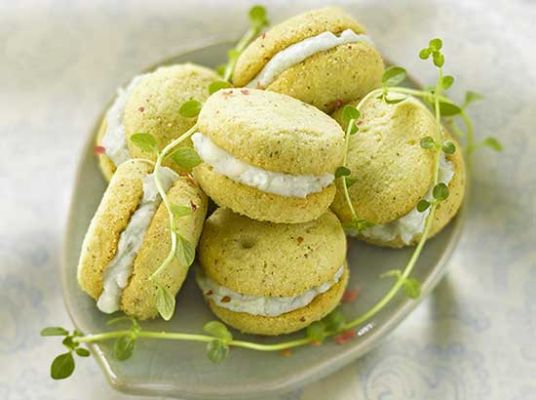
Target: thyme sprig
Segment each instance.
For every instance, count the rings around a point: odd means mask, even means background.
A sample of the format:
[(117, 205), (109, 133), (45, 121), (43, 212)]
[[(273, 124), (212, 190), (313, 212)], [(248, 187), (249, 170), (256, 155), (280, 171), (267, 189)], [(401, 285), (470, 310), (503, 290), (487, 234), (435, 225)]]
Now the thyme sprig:
[[(83, 357), (89, 356), (89, 351), (82, 345), (114, 340), (113, 354), (117, 359), (124, 360), (132, 356), (138, 339), (174, 340), (205, 343), (209, 359), (218, 363), (223, 361), (233, 347), (266, 352), (277, 352), (307, 345), (316, 345), (331, 337), (340, 338), (337, 343), (343, 343), (355, 336), (366, 333), (374, 326), (373, 318), (402, 291), (408, 298), (415, 299), (421, 295), (421, 284), (410, 276), (419, 258), (429, 236), (437, 206), (448, 197), (448, 186), (438, 181), (440, 152), (451, 154), (457, 151), (454, 143), (446, 140), (442, 122), (446, 117), (450, 128), (463, 141), (468, 162), (475, 150), (486, 146), (498, 152), (503, 148), (497, 139), (489, 137), (479, 142), (475, 140), (473, 125), (466, 111), (467, 106), (481, 97), (473, 92), (468, 92), (461, 107), (444, 94), (454, 84), (454, 78), (443, 73), (444, 57), (441, 39), (434, 39), (418, 54), (421, 59), (431, 59), (438, 72), (438, 79), (432, 88), (419, 90), (398, 86), (406, 77), (406, 71), (400, 67), (391, 67), (385, 71), (382, 87), (370, 92), (354, 107), (346, 106), (343, 111), (343, 119), (346, 123), (345, 138), (345, 156), (342, 164), (336, 171), (336, 179), (342, 179), (344, 195), (351, 212), (353, 223), (351, 227), (361, 230), (370, 225), (358, 217), (351, 203), (348, 189), (355, 180), (347, 164), (347, 154), (350, 136), (359, 133), (358, 121), (361, 117), (363, 105), (373, 96), (391, 104), (402, 101), (409, 95), (417, 97), (430, 106), (434, 115), (436, 128), (432, 135), (421, 140), (420, 146), (435, 152), (435, 165), (433, 179), (432, 201), (422, 199), (417, 206), (418, 212), (429, 210), (423, 231), (406, 265), (400, 270), (392, 270), (382, 274), (381, 278), (390, 277), (396, 279), (389, 290), (366, 312), (347, 322), (339, 307), (321, 320), (311, 324), (300, 338), (268, 344), (234, 339), (227, 327), (219, 321), (210, 321), (204, 325), (204, 334), (144, 330), (134, 318), (122, 317), (112, 320), (109, 324), (130, 322), (130, 326), (125, 329), (86, 335), (76, 330), (70, 332), (60, 327), (46, 328), (40, 333), (44, 336), (60, 336), (64, 338), (62, 343), (69, 350), (55, 358), (51, 366), (52, 379), (64, 379), (72, 374), (75, 366), (73, 354)], [(190, 136), (197, 129), (195, 124), (191, 129), (165, 147), (160, 153), (156, 147), (156, 140), (142, 133), (135, 138), (138, 146), (157, 154), (155, 181), (169, 215), (171, 241), (172, 245), (168, 256), (151, 277), (153, 281), (176, 255), (177, 249), (188, 261), (194, 259), (179, 241), (176, 231), (176, 220), (187, 213), (185, 208), (170, 203), (160, 181), (158, 172), (164, 160), (169, 158), (195, 165), (198, 159), (192, 154), (184, 155), (189, 151), (175, 147)], [(167, 304), (158, 311), (165, 317), (170, 317), (175, 303), (165, 293), (159, 301)], [(180, 110), (194, 118), (199, 111), (200, 107), (194, 101)], [(225, 75), (229, 79), (234, 64), (230, 58)]]

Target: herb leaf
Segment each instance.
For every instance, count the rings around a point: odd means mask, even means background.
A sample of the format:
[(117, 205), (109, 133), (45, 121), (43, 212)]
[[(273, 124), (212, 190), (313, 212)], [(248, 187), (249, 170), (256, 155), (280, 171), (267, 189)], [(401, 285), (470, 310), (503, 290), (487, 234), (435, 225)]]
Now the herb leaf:
[(195, 258), (195, 249), (193, 245), (181, 235), (177, 233), (177, 252), (178, 256), (182, 263), (188, 267), (192, 264)]
[(200, 164), (202, 160), (194, 149), (190, 147), (179, 147), (170, 156), (175, 163), (185, 170), (190, 170)]
[(426, 149), (431, 149), (435, 147), (435, 143), (434, 139), (430, 136), (426, 136), (420, 140), (420, 144), (421, 148)]
[(454, 82), (454, 77), (449, 75), (447, 75), (442, 78), (441, 83), (442, 88), (445, 90), (449, 89), (453, 84)]
[(350, 176), (351, 172), (352, 171), (348, 168), (344, 166), (340, 166), (336, 169), (335, 174), (335, 178), (338, 178), (344, 176)]
[(47, 327), (43, 329), (42, 329), (40, 333), (41, 336), (64, 336), (68, 335), (68, 331), (65, 329), (61, 327)]
[(465, 99), (463, 104), (463, 108), (465, 108), (470, 104), (476, 101), (482, 100), (483, 98), (483, 96), (476, 92), (472, 91), (467, 91), (465, 94)]
[(90, 352), (86, 349), (82, 347), (77, 347), (75, 351), (78, 356), (83, 357), (88, 357), (90, 356)]
[(412, 299), (416, 299), (420, 297), (421, 293), (421, 285), (420, 283), (417, 279), (413, 278), (406, 278), (403, 282), (403, 290), (406, 296), (407, 296)]
[(233, 338), (231, 333), (225, 325), (219, 321), (211, 321), (207, 323), (203, 326), (204, 331), (212, 335), (226, 343), (230, 342)]
[(462, 109), (458, 106), (455, 104), (451, 102), (447, 102), (441, 101), (443, 102), (439, 102), (439, 106), (440, 112), (442, 117), (447, 117), (457, 115), (461, 113)]
[(265, 7), (258, 5), (254, 5), (249, 11), (248, 15), (251, 23), (254, 28), (259, 30), (263, 28), (269, 24), (269, 21), (267, 17), (267, 13)]
[(118, 338), (114, 343), (113, 354), (115, 358), (121, 361), (125, 360), (131, 357), (135, 346), (135, 340), (131, 335), (126, 335)]
[(424, 199), (422, 199), (418, 202), (417, 207), (417, 211), (422, 213), (423, 212), (427, 210), (430, 206), (431, 205), (430, 202)]
[(222, 89), (229, 88), (233, 86), (228, 82), (223, 80), (219, 80), (221, 81), (215, 81), (210, 84), (208, 88), (209, 92), (209, 94), (212, 94)]
[(405, 69), (401, 67), (395, 66), (391, 66), (386, 69), (384, 73), (382, 78), (382, 82), (384, 86), (395, 86), (397, 85), (406, 79), (407, 74)]
[(349, 105), (345, 105), (342, 111), (342, 118), (345, 125), (349, 125), (347, 124), (352, 120), (358, 120), (360, 117), (360, 113), (357, 109), (356, 107)]
[(308, 337), (312, 340), (316, 341), (321, 342), (326, 338), (327, 334), (325, 324), (321, 321), (315, 321), (310, 325), (306, 328), (306, 332), (307, 336)]
[(181, 217), (188, 216), (192, 214), (192, 210), (190, 206), (186, 206), (174, 204), (170, 204), (170, 208), (175, 218), (176, 219), (180, 219)]
[(70, 376), (73, 372), (75, 368), (75, 364), (74, 359), (71, 352), (67, 352), (59, 355), (54, 359), (51, 365), (50, 372), (51, 377), (56, 380), (64, 379)]
[(215, 363), (221, 363), (228, 356), (229, 352), (229, 347), (220, 340), (216, 339), (207, 343), (207, 355), (210, 360)]
[(166, 287), (159, 285), (157, 289), (156, 296), (156, 307), (159, 313), (165, 321), (169, 321), (172, 317), (174, 313), (175, 309), (175, 302), (176, 302), (175, 298)]
[(503, 150), (503, 146), (502, 145), (496, 138), (492, 137), (487, 137), (482, 143), (483, 145), (488, 147), (498, 152), (500, 152)]
[(337, 308), (321, 320), (324, 324), (327, 330), (331, 332), (337, 332), (343, 328), (345, 324), (345, 318), (340, 309)]
[(342, 224), (344, 229), (349, 232), (354, 233), (360, 232), (364, 230), (373, 226), (374, 224), (362, 219), (353, 219), (352, 221), (346, 222)]
[(130, 141), (140, 149), (147, 152), (152, 152), (157, 150), (157, 144), (156, 140), (154, 136), (148, 133), (135, 133), (130, 137)]
[(435, 38), (429, 41), (429, 48), (433, 51), (438, 51), (442, 48), (443, 44), (441, 39), (439, 38)]
[(442, 201), (448, 198), (449, 194), (449, 190), (447, 185), (444, 183), (438, 183), (438, 184), (434, 186), (432, 193), (434, 198), (439, 201)]
[(431, 54), (431, 49), (429, 48), (423, 48), (419, 53), (419, 58), (423, 60), (425, 60), (429, 58)]
[(443, 152), (450, 155), (450, 154), (454, 154), (456, 150), (456, 148), (455, 144), (451, 141), (447, 141), (443, 143), (442, 148)]
[(436, 67), (441, 68), (444, 64), (445, 58), (444, 60), (444, 55), (438, 51), (434, 51), (432, 54), (433, 62)]
[(198, 100), (192, 99), (182, 104), (179, 110), (180, 115), (186, 118), (192, 118), (197, 117), (201, 109), (202, 105)]

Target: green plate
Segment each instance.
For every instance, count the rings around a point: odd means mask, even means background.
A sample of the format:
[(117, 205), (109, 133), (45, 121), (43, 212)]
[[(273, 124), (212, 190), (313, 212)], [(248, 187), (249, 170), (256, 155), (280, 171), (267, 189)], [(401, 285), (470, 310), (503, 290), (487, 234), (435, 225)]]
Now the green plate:
[[(362, 329), (357, 337), (344, 346), (328, 340), (321, 346), (310, 346), (293, 350), (292, 357), (283, 357), (277, 353), (265, 353), (242, 349), (232, 349), (229, 357), (220, 365), (213, 364), (206, 357), (204, 343), (139, 340), (133, 357), (125, 361), (118, 361), (112, 357), (111, 343), (91, 345), (91, 349), (111, 385), (121, 391), (134, 394), (173, 397), (188, 399), (233, 399), (255, 397), (289, 391), (331, 373), (368, 352), (401, 322), (419, 303), (400, 294)], [(111, 317), (98, 311), (93, 300), (77, 287), (76, 272), (82, 240), (106, 186), (93, 151), (94, 137), (100, 120), (96, 122), (95, 128), (91, 130), (78, 169), (65, 239), (62, 272), (64, 295), (69, 313), (76, 327), (85, 333), (107, 331), (106, 321)], [(348, 259), (351, 270), (349, 288), (360, 288), (359, 300), (343, 306), (343, 311), (348, 318), (362, 314), (384, 295), (392, 283), (391, 279), (378, 279), (381, 272), (406, 265), (411, 249), (393, 250), (374, 247), (350, 239)], [(460, 214), (440, 235), (428, 242), (412, 275), (422, 282), (423, 298), (435, 287), (445, 270), (446, 262), (458, 239), (463, 218)], [(154, 321), (141, 324), (148, 329), (200, 333), (205, 322), (215, 319), (206, 305), (191, 275), (177, 297), (177, 313), (170, 322)], [(224, 61), (230, 43), (222, 43), (196, 48), (157, 65), (192, 62), (214, 67)], [(250, 340), (273, 343), (274, 338), (249, 337)], [(248, 339), (246, 335), (233, 332), (238, 337)], [(300, 333), (279, 339), (299, 337)], [(190, 273), (197, 267), (194, 263)]]

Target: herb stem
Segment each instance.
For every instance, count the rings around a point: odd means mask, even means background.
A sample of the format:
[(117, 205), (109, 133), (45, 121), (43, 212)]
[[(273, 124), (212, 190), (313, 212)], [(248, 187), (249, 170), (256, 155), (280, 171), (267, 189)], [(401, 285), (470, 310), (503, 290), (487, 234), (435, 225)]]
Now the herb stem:
[[(302, 346), (311, 342), (310, 338), (305, 337), (296, 340), (271, 344), (266, 344), (237, 340), (232, 340), (227, 343), (231, 346), (267, 352), (276, 351)], [(134, 335), (138, 338), (170, 340), (179, 340), (197, 342), (210, 342), (216, 339), (215, 337), (206, 335), (183, 333), (168, 332), (162, 331), (139, 331)], [(115, 339), (120, 337), (133, 335), (132, 331), (127, 330), (116, 331), (76, 337), (72, 340), (78, 343), (91, 343)]]
[(297, 347), (305, 345), (311, 342), (311, 338), (303, 337), (305, 338), (297, 339), (292, 341), (276, 343), (272, 344), (264, 344), (244, 341), (234, 340), (228, 343), (233, 346), (261, 351), (277, 351)]
[(197, 122), (190, 129), (167, 145), (159, 154), (156, 161), (154, 171), (155, 171), (154, 182), (167, 210), (170, 229), (170, 233), (171, 245), (170, 250), (166, 258), (154, 272), (150, 275), (149, 280), (153, 281), (157, 275), (169, 265), (175, 255), (177, 246), (177, 238), (175, 220), (169, 200), (160, 180), (159, 173), (162, 162), (171, 151), (174, 148), (179, 144), (191, 136), (197, 129)]
[[(399, 291), (405, 280), (411, 273), (421, 253), (430, 231), (434, 218), (437, 202), (435, 202), (431, 205), (429, 214), (426, 218), (425, 227), (417, 245), (402, 273), (400, 279), (399, 277), (388, 292), (371, 308), (364, 314), (345, 324), (344, 329), (350, 329), (359, 325), (373, 317), (391, 301)], [(434, 98), (434, 113), (438, 135), (442, 138), (441, 114), (440, 113), (439, 103), (441, 97), (442, 68), (439, 68), (439, 78), (433, 94)], [(410, 89), (402, 91), (403, 88), (389, 88), (388, 90), (406, 94), (419, 95), (430, 94), (423, 91), (419, 91)], [(433, 179), (433, 187), (438, 183), (439, 169), (439, 152), (435, 153), (435, 163)], [(360, 101), (357, 107), (358, 109), (367, 99), (368, 95)]]
[(466, 146), (465, 151), (468, 168), (470, 171), (471, 163), (471, 156), (474, 151), (478, 146), (474, 142), (474, 129), (473, 124), (471, 120), (463, 109), (460, 115), (463, 121), (466, 128)]
[[(345, 199), (352, 215), (352, 220), (357, 220), (358, 218), (350, 198), (346, 177), (347, 176), (343, 176), (342, 179), (343, 187), (343, 191)], [(343, 167), (347, 167), (348, 150), (350, 135), (351, 137), (352, 126), (355, 122), (355, 120), (351, 119), (348, 124), (345, 134), (345, 148), (343, 162)]]
[(119, 331), (115, 331), (95, 334), (82, 336), (75, 336), (72, 340), (77, 343), (90, 343), (108, 340), (125, 336), (131, 335), (131, 330), (121, 330)]
[(229, 56), (229, 60), (225, 68), (223, 76), (224, 80), (229, 82), (236, 66), (238, 59), (238, 55), (240, 55), (250, 43), (262, 30), (262, 26), (254, 25), (248, 29), (235, 46), (231, 51), (237, 55), (230, 57)]

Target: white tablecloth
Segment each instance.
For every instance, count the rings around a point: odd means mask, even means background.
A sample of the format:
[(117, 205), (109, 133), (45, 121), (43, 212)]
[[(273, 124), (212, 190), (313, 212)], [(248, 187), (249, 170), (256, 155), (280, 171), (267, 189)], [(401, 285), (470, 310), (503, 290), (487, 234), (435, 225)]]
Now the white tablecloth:
[[(378, 349), (334, 375), (279, 399), (478, 399), (517, 400), (536, 399), (536, 95), (536, 2), (528, 0), (400, 1), (364, 0), (341, 2), (367, 26), (379, 48), (394, 62), (405, 66), (422, 80), (433, 79), (434, 70), (416, 58), (416, 52), (433, 36), (444, 38), (448, 72), (457, 76), (457, 88), (470, 88), (486, 95), (486, 100), (472, 109), (478, 134), (498, 136), (506, 146), (500, 156), (486, 150), (476, 155), (469, 216), (463, 236), (450, 264), (450, 272), (438, 288)], [(42, 325), (71, 325), (64, 309), (58, 274), (59, 255), (68, 202), (79, 152), (91, 126), (115, 87), (141, 69), (210, 37), (237, 38), (245, 27), (244, 17), (250, 1), (91, 1), (73, 0), (1, 1), (0, 6), (0, 399), (123, 399), (128, 397), (111, 390), (92, 359), (79, 361), (73, 379), (56, 383), (48, 377), (49, 361), (61, 349), (57, 343), (37, 336)], [(317, 5), (319, 1), (270, 1), (269, 10), (273, 21)], [(454, 88), (454, 95), (462, 96), (462, 90)]]

